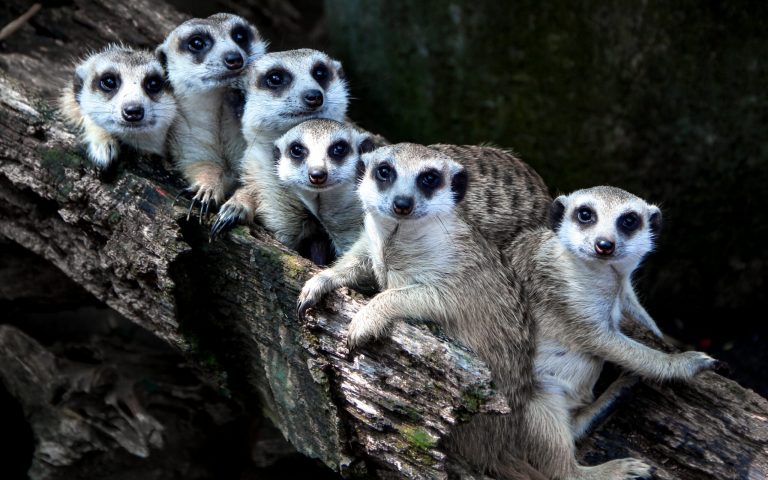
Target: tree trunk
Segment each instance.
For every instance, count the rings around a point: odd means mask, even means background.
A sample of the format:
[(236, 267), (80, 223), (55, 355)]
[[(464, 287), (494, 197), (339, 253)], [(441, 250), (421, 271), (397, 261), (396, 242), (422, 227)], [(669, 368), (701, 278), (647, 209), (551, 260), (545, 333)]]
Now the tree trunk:
[[(173, 203), (183, 187), (162, 161), (122, 153), (116, 180), (105, 182), (92, 172), (73, 133), (64, 128), (50, 102), (59, 87), (71, 78), (69, 58), (107, 42), (121, 41), (151, 49), (183, 16), (162, 2), (143, 0), (123, 4), (76, 1), (57, 8), (46, 8), (10, 39), (0, 57), (0, 230), (3, 236), (47, 259), (98, 299), (167, 342), (204, 367), (215, 381), (225, 378), (232, 397), (254, 413), (265, 413), (297, 449), (345, 475), (394, 473), (415, 478), (439, 478), (462, 469), (447, 458), (439, 443), (453, 425), (477, 412), (505, 412), (505, 401), (493, 391), (487, 368), (467, 350), (424, 325), (402, 322), (391, 339), (350, 354), (345, 345), (346, 324), (366, 299), (348, 290), (331, 295), (309, 324), (300, 324), (295, 313), (296, 296), (303, 283), (317, 268), (275, 242), (260, 229), (239, 228), (213, 243), (208, 242), (207, 227), (186, 219), (185, 201)], [(706, 372), (690, 385), (642, 385), (580, 446), (579, 454), (587, 464), (632, 455), (658, 466), (657, 479), (764, 478), (768, 471), (768, 404), (763, 398), (716, 374)], [(53, 371), (43, 350), (8, 330), (0, 330), (0, 340), (14, 339), (15, 354), (43, 372)], [(19, 393), (12, 367), (4, 367), (0, 379), (12, 393)], [(125, 449), (135, 455), (162, 452), (162, 445), (149, 442), (141, 449)], [(28, 417), (37, 405), (22, 401)], [(46, 448), (38, 434), (37, 454)], [(12, 2), (20, 15), (24, 2)]]

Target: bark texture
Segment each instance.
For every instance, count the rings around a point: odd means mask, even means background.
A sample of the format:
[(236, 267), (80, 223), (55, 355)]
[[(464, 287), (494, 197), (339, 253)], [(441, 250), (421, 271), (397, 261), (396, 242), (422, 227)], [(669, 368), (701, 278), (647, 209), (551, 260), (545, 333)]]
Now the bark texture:
[[(316, 269), (307, 261), (282, 247), (259, 229), (238, 228), (220, 240), (209, 244), (206, 227), (186, 220), (185, 205), (173, 203), (182, 186), (162, 161), (123, 153), (115, 180), (103, 181), (88, 166), (75, 136), (62, 125), (50, 101), (70, 76), (69, 59), (89, 48), (120, 40), (151, 49), (183, 16), (162, 2), (141, 0), (120, 5), (101, 1), (75, 1), (56, 8), (46, 8), (8, 40), (0, 57), (0, 230), (3, 236), (46, 259), (97, 298), (204, 366), (213, 381), (225, 380), (232, 398), (250, 410), (268, 416), (297, 449), (345, 475), (394, 473), (414, 478), (439, 478), (462, 469), (448, 460), (438, 443), (454, 424), (477, 412), (505, 412), (505, 402), (493, 391), (487, 368), (468, 351), (426, 326), (403, 322), (395, 330), (392, 340), (350, 354), (345, 347), (346, 324), (366, 299), (352, 291), (333, 294), (309, 324), (300, 324), (295, 313), (295, 299), (302, 284)], [(640, 385), (579, 449), (587, 464), (630, 454), (658, 466), (657, 479), (764, 478), (768, 472), (768, 402), (718, 374), (705, 373), (693, 385)], [(20, 402), (34, 425), (33, 412), (46, 411), (48, 427), (64, 421), (51, 396), (63, 368), (44, 347), (8, 326), (0, 329), (4, 357), (0, 363), (0, 379)], [(136, 457), (159, 455), (167, 451), (152, 433), (167, 428), (160, 419), (141, 417), (141, 399), (136, 409), (117, 409), (124, 423), (110, 444)], [(94, 449), (95, 441), (75, 441), (36, 428), (36, 458), (44, 458), (52, 445), (81, 456)], [(37, 371), (42, 383), (25, 386), (23, 370)], [(11, 2), (11, 7), (23, 12), (23, 2)], [(47, 478), (33, 469), (34, 478)]]

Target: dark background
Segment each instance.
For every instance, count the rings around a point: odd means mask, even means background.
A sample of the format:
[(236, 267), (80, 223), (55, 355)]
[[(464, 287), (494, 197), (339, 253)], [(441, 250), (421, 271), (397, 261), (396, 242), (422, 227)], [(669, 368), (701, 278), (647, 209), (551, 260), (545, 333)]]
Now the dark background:
[[(673, 2), (521, 1), (513, 2), (368, 0), (210, 2), (173, 0), (174, 7), (194, 17), (222, 11), (234, 12), (254, 21), (274, 50), (302, 47), (321, 48), (344, 63), (352, 90), (351, 117), (361, 125), (394, 141), (493, 144), (512, 149), (537, 170), (555, 194), (600, 184), (617, 185), (662, 206), (665, 226), (656, 252), (651, 255), (637, 277), (640, 297), (662, 329), (685, 346), (703, 350), (732, 364), (734, 379), (766, 396), (768, 388), (764, 291), (768, 266), (766, 212), (768, 190), (768, 5), (764, 2)], [(22, 303), (4, 294), (0, 307), (28, 330), (47, 330), (47, 318), (66, 318), (105, 309), (86, 294), (63, 303), (47, 294), (26, 296)], [(9, 458), (26, 459), (32, 440), (12, 399), (0, 388), (0, 429), (18, 436), (0, 435), (16, 448)], [(4, 246), (0, 258), (3, 276), (13, 278), (5, 258), (21, 259), (30, 254)], [(0, 26), (22, 13), (0, 6)], [(278, 471), (253, 473), (253, 478), (268, 478), (286, 473), (285, 463)], [(289, 460), (297, 471), (306, 471), (302, 460)]]

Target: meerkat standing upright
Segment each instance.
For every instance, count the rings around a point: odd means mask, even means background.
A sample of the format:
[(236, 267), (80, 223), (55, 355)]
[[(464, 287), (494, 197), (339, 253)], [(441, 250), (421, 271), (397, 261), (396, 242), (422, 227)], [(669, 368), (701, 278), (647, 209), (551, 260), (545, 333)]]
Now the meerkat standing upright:
[(322, 118), (344, 121), (348, 102), (348, 90), (341, 64), (318, 50), (302, 49), (267, 54), (255, 61), (249, 70), (245, 90), (246, 101), (242, 121), (242, 131), (248, 146), (240, 162), (242, 185), (219, 211), (211, 231), (212, 238), (233, 224), (252, 221), (256, 217), (282, 243), (294, 249), (304, 240), (312, 236), (319, 226), (308, 220), (305, 208), (296, 196), (281, 185), (276, 172), (275, 141), (288, 130), (306, 120)]
[(359, 155), (372, 151), (375, 146), (371, 135), (350, 124), (324, 119), (318, 119), (301, 123), (287, 132), (275, 142), (275, 154), (277, 158), (277, 172), (281, 183), (297, 196), (309, 212), (315, 216), (330, 237), (336, 255), (341, 255), (351, 247), (361, 234), (363, 226), (363, 212), (357, 192), (357, 182), (364, 169)]
[(220, 206), (237, 182), (237, 164), (245, 148), (236, 104), (240, 97), (237, 88), (239, 79), (250, 62), (265, 54), (266, 44), (255, 27), (239, 16), (221, 13), (203, 19), (190, 19), (174, 29), (157, 49), (157, 55), (166, 66), (167, 76), (179, 104), (179, 116), (172, 131), (171, 149), (175, 162), (189, 184), (189, 188), (194, 194), (190, 207), (190, 214), (195, 203), (199, 203), (201, 221), (212, 201)]
[(489, 365), (496, 386), (507, 398), (512, 413), (502, 416), (477, 415), (467, 424), (458, 427), (448, 446), (481, 470), (500, 478), (530, 478), (533, 474), (517, 458), (524, 419), (521, 414), (534, 393), (533, 359), (535, 351), (535, 325), (526, 313), (523, 286), (503, 264), (499, 248), (486, 240), (485, 236), (463, 218), (465, 212), (458, 208), (468, 191), (467, 174), (463, 166), (436, 150), (413, 144), (384, 146), (363, 156), (367, 167), (358, 190), (365, 212), (365, 232), (348, 252), (332, 267), (315, 276), (306, 283), (299, 298), (299, 315), (303, 317), (307, 309), (314, 306), (324, 294), (343, 286), (357, 286), (374, 278), (383, 290), (355, 315), (349, 327), (348, 340), (350, 347), (384, 336), (399, 319), (408, 318), (437, 321), (451, 335), (470, 347)]
[(88, 156), (99, 169), (106, 169), (118, 157), (119, 142), (125, 143), (142, 152), (160, 155), (166, 155), (166, 135), (176, 115), (176, 102), (165, 81), (162, 66), (150, 51), (136, 50), (121, 45), (112, 45), (88, 56), (78, 64), (75, 70), (73, 83), (65, 88), (59, 102), (60, 111), (68, 123), (78, 127), (87, 146)]
[(594, 404), (592, 391), (606, 359), (642, 377), (657, 381), (676, 379), (688, 380), (701, 371), (715, 367), (718, 362), (700, 351), (669, 354), (648, 347), (624, 335), (618, 327), (622, 317), (628, 317), (658, 333), (658, 327), (638, 301), (631, 283), (631, 276), (645, 256), (651, 251), (661, 220), (660, 209), (623, 190), (612, 187), (594, 187), (558, 197), (551, 206), (552, 229), (541, 228), (522, 233), (505, 252), (508, 264), (526, 284), (537, 329), (536, 375), (542, 387), (525, 413), (531, 427), (527, 435), (527, 460), (549, 477), (555, 479), (627, 479), (649, 474), (651, 467), (635, 459), (614, 460), (594, 467), (579, 466), (574, 455), (574, 443), (616, 395), (612, 387)]

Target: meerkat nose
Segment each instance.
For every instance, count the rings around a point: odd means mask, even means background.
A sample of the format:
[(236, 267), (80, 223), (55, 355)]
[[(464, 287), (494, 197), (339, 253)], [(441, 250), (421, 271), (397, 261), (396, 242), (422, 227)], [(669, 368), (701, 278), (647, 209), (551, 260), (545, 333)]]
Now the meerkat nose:
[(327, 178), (327, 171), (323, 169), (314, 169), (309, 172), (309, 177), (310, 183), (316, 185), (320, 185), (324, 184)]
[(136, 104), (128, 104), (123, 107), (122, 111), (122, 115), (125, 120), (129, 122), (136, 122), (141, 121), (144, 117), (144, 109), (142, 105)]
[(396, 214), (401, 216), (405, 216), (410, 215), (413, 210), (414, 204), (413, 197), (396, 196), (393, 202), (393, 209)]
[(230, 70), (237, 70), (243, 67), (244, 61), (242, 55), (238, 52), (229, 52), (224, 59), (225, 66)]
[(304, 92), (303, 100), (305, 104), (309, 107), (314, 109), (319, 107), (323, 105), (323, 95), (321, 91), (314, 89)]
[(615, 246), (614, 242), (604, 238), (598, 238), (595, 244), (595, 251), (600, 255), (609, 256), (614, 252)]

